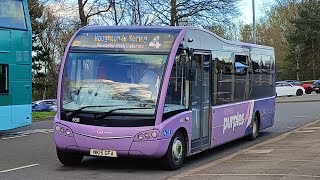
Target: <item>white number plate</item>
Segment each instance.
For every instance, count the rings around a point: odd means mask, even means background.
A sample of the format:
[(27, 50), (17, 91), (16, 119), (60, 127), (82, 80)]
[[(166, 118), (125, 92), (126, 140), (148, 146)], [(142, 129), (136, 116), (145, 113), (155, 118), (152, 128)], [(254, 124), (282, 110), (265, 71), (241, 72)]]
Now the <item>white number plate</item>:
[(319, 88), (314, 88), (315, 90), (319, 90)]
[(117, 154), (117, 152), (116, 151), (108, 150), (91, 149), (90, 149), (90, 155), (94, 156), (98, 156), (113, 157), (118, 157)]

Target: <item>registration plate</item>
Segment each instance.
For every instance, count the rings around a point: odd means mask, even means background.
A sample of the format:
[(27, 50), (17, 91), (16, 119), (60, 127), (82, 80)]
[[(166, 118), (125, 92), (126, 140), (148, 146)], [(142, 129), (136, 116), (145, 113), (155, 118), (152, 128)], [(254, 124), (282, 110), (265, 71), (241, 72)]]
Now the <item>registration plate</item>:
[(314, 88), (314, 90), (319, 90), (319, 88)]
[(90, 149), (90, 155), (94, 156), (98, 156), (113, 157), (117, 157), (117, 153), (116, 151), (108, 150), (91, 149)]

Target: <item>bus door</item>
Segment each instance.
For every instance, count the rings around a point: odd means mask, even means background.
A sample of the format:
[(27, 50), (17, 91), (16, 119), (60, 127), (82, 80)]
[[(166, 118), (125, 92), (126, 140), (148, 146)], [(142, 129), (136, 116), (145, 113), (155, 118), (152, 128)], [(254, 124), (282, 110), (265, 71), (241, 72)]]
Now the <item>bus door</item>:
[(195, 67), (194, 71), (195, 79), (190, 84), (191, 95), (190, 97), (192, 113), (192, 133), (191, 152), (194, 153), (206, 149), (210, 146), (210, 131), (209, 131), (211, 124), (210, 117), (211, 119), (210, 110), (210, 68), (211, 52), (194, 52), (194, 55), (192, 59), (192, 63), (195, 63)]

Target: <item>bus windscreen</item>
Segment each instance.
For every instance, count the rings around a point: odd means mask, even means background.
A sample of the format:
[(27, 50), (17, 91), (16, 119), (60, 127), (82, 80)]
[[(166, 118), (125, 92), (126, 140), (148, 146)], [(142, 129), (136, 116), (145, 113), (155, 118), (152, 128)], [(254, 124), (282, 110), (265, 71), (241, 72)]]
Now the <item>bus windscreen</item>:
[[(62, 110), (73, 111), (86, 106), (91, 106), (83, 110), (99, 112), (114, 111), (114, 109), (121, 108), (115, 113), (121, 112), (139, 114), (146, 114), (153, 115), (155, 112), (160, 84), (168, 55), (154, 55), (132, 54), (113, 54), (91, 53), (70, 53), (68, 57), (64, 70), (62, 86)], [(99, 109), (98, 106), (108, 106)]]

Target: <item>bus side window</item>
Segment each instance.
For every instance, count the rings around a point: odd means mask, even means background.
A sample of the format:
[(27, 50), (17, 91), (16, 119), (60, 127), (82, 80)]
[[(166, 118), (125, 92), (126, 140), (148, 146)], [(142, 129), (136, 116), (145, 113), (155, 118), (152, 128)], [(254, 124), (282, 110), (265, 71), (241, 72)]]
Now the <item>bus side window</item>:
[(4, 94), (8, 93), (8, 77), (9, 79), (8, 74), (8, 65), (4, 64), (0, 64), (0, 93), (6, 93)]
[(235, 61), (234, 65), (235, 71), (235, 82), (234, 89), (235, 101), (240, 101), (247, 100), (249, 95), (249, 74), (248, 74), (250, 69), (249, 68), (249, 57), (245, 55), (235, 55)]
[(217, 98), (215, 102), (218, 104), (224, 104), (228, 103), (233, 102), (234, 98), (233, 81), (234, 81), (233, 77), (234, 71), (233, 64), (231, 60), (231, 54), (233, 53), (225, 52), (215, 52), (216, 56), (215, 58), (216, 64), (214, 73), (216, 73), (216, 78), (217, 82), (212, 82), (214, 83), (212, 84), (217, 83), (216, 91), (217, 95), (216, 96)]

